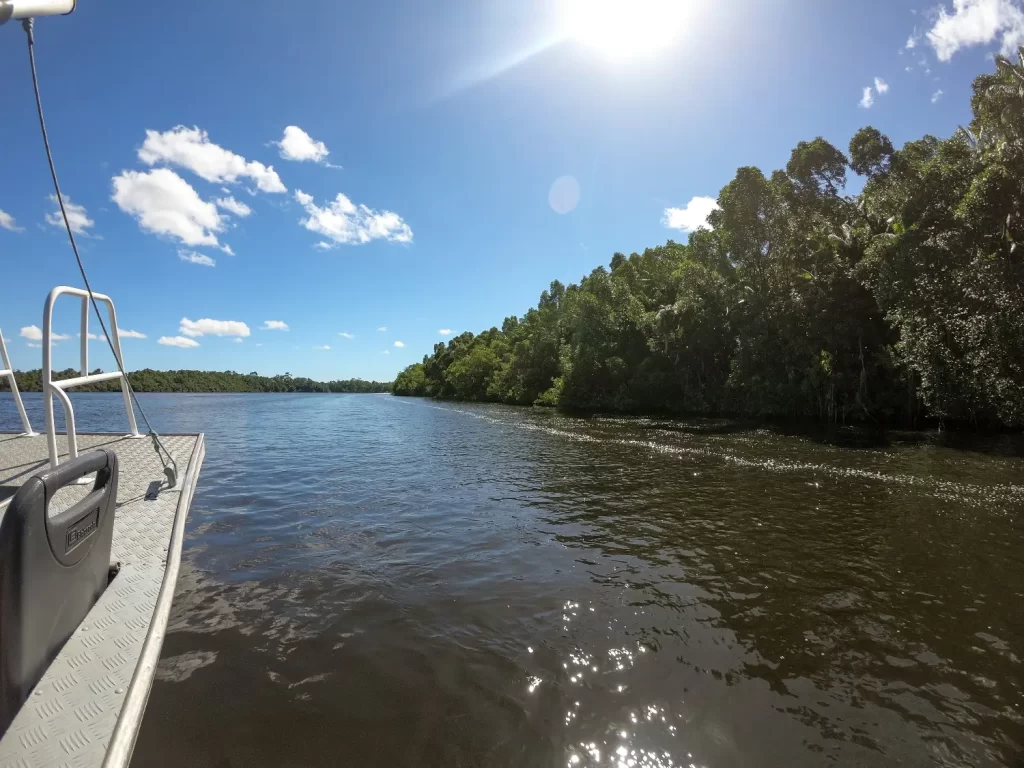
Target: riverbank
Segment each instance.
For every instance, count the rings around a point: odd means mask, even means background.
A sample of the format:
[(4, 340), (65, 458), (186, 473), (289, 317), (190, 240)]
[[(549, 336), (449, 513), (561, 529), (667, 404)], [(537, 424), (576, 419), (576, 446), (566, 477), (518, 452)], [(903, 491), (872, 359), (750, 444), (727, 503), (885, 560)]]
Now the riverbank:
[(511, 406), (519, 408), (557, 411), (561, 415), (578, 418), (597, 418), (607, 420), (647, 420), (665, 425), (666, 429), (691, 430), (696, 434), (732, 433), (750, 430), (767, 429), (780, 435), (809, 438), (818, 442), (847, 447), (885, 446), (896, 434), (903, 440), (912, 440), (915, 435), (922, 440), (931, 440), (935, 436), (942, 436), (942, 442), (950, 447), (965, 447), (974, 441), (1003, 438), (1020, 438), (1020, 449), (1015, 449), (1016, 455), (1024, 456), (1024, 432), (1021, 428), (995, 425), (982, 425), (965, 421), (941, 421), (932, 417), (920, 417), (911, 424), (884, 420), (839, 422), (828, 422), (805, 416), (768, 415), (756, 416), (740, 413), (701, 413), (664, 409), (619, 410), (611, 408), (576, 407), (550, 402), (536, 402), (532, 404), (505, 403), (397, 392), (398, 383), (396, 379), (394, 395), (401, 398), (422, 399), (437, 403)]
[[(386, 393), (391, 391), (392, 383), (354, 379), (320, 382), (304, 377), (294, 377), (287, 373), (270, 377), (253, 372), (246, 374), (229, 371), (224, 372), (191, 370), (158, 371), (151, 369), (128, 372), (129, 381), (135, 392), (174, 393)], [(26, 371), (15, 371), (15, 377), (21, 392), (42, 392), (41, 369)], [(119, 391), (119, 381), (106, 381), (75, 388), (76, 392), (108, 392)], [(81, 374), (74, 368), (55, 372), (55, 379), (67, 379)], [(9, 389), (5, 378), (0, 383), (0, 391)]]

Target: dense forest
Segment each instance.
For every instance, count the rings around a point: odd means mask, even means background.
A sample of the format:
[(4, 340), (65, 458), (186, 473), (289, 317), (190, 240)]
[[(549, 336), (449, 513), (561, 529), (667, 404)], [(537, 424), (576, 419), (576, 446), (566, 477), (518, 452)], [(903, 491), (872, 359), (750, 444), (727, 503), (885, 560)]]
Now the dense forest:
[[(575, 285), (552, 282), (535, 309), (479, 334), (463, 333), (396, 377), (394, 394), (622, 411), (696, 413), (911, 424), (927, 419), (981, 426), (1024, 427), (1024, 248), (1024, 47), (1017, 62), (998, 56), (995, 73), (978, 76), (973, 86), (973, 121), (945, 141), (928, 135), (897, 150), (886, 136), (868, 126), (853, 136), (847, 156), (822, 138), (799, 143), (786, 166), (767, 177), (756, 167), (743, 167), (721, 192), (707, 227), (690, 234), (687, 245), (674, 242), (627, 256), (618, 253)], [(843, 194), (850, 171), (864, 179), (860, 195)]]
[[(260, 376), (255, 372), (244, 374), (228, 371), (220, 372), (192, 370), (157, 371), (150, 368), (128, 373), (129, 380), (135, 392), (258, 392), (279, 393), (292, 392), (315, 393), (382, 393), (391, 391), (391, 384), (357, 379), (323, 382), (318, 382), (307, 378), (293, 377), (288, 373), (272, 377)], [(41, 391), (41, 369), (22, 372), (17, 370), (14, 374), (20, 391)], [(76, 387), (74, 391), (119, 391), (121, 384), (116, 380)], [(73, 369), (55, 372), (54, 379), (64, 379), (78, 376), (81, 372)], [(0, 391), (8, 389), (7, 381), (4, 377), (0, 381)]]

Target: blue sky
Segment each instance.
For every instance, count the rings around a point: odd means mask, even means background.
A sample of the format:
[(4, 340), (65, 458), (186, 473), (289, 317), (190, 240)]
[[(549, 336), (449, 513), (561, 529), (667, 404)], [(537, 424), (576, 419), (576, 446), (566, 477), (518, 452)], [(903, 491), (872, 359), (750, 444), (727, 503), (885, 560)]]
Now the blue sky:
[[(65, 196), (75, 207), (83, 255), (95, 289), (115, 297), (121, 327), (147, 336), (123, 341), (127, 367), (230, 369), (334, 378), (389, 378), (444, 338), (440, 331), (482, 330), (528, 309), (551, 280), (575, 281), (612, 255), (686, 237), (739, 166), (782, 167), (795, 143), (821, 135), (843, 149), (858, 128), (872, 123), (899, 144), (929, 132), (944, 137), (969, 120), (970, 80), (992, 67), (991, 54), (1024, 39), (1021, 0), (950, 0), (944, 7), (903, 0), (749, 2), (742, 0), (633, 0), (624, 7), (649, 9), (641, 18), (615, 17), (614, 0), (453, 0), (445, 4), (390, 0), (359, 4), (304, 0), (300, 12), (283, 13), (280, 2), (212, 0), (197, 14), (178, 4), (80, 0), (75, 14), (36, 22), (37, 55), (48, 125)], [(5, 73), (0, 152), (0, 248), (6, 277), (0, 320), (16, 368), (39, 367), (31, 326), (40, 327), (44, 295), (56, 284), (80, 285), (66, 234), (47, 220), (55, 209), (34, 110), (23, 31), (11, 22), (0, 27), (0, 71)], [(57, 344), (56, 367), (77, 366), (77, 305), (67, 298), (54, 327), (73, 338)], [(98, 344), (94, 344), (95, 366), (112, 367)]]

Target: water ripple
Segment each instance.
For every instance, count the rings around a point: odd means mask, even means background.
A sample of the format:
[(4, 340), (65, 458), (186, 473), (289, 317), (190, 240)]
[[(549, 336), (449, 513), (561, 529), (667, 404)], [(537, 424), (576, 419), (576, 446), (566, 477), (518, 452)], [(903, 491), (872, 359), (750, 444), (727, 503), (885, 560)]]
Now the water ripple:
[[(882, 439), (846, 432), (837, 439), (706, 420), (573, 417), (544, 410), (435, 403), (378, 396), (143, 396), (159, 430), (207, 432), (208, 453), (187, 530), (186, 556), (159, 675), (135, 754), (137, 766), (258, 766), (300, 765), (581, 766), (1005, 765), (1019, 759), (1024, 729), (1021, 660), (1024, 656), (1024, 515), (1021, 446), (1009, 437), (969, 440), (896, 433)], [(121, 407), (116, 396), (74, 395), (83, 429), (107, 426)], [(16, 413), (0, 408), (0, 426), (16, 427)], [(30, 395), (29, 410), (38, 420), (41, 402)]]

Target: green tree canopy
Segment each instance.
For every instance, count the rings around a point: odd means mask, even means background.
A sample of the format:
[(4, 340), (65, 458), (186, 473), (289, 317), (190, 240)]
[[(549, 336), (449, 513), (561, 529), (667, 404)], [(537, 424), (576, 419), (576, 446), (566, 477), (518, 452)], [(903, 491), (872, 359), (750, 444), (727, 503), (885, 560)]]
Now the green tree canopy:
[[(963, 424), (1024, 427), (1024, 268), (1020, 244), (1024, 236), (1024, 47), (1014, 59), (997, 57), (995, 71), (975, 79), (972, 123), (945, 141), (929, 135), (898, 148), (876, 128), (864, 128), (850, 141), (849, 158), (823, 138), (797, 144), (785, 168), (766, 175), (757, 167), (742, 167), (720, 193), (707, 227), (690, 234), (687, 244), (672, 242), (629, 255), (619, 253), (575, 284), (551, 283), (535, 308), (479, 335), (465, 332), (398, 376), (394, 393), (486, 401), (634, 411), (660, 411), (813, 418), (829, 422), (872, 421), (913, 424), (925, 417)], [(855, 196), (845, 195), (848, 171), (864, 177), (863, 191)]]

